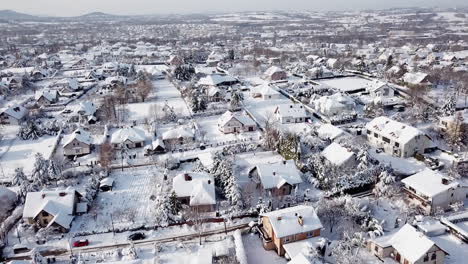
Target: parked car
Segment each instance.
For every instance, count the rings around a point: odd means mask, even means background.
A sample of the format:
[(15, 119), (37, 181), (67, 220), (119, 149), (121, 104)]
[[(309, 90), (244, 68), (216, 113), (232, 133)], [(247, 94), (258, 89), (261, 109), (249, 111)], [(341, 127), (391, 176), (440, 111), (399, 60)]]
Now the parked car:
[(128, 238), (128, 240), (134, 241), (139, 240), (145, 239), (145, 235), (142, 233), (135, 233), (131, 234)]
[(84, 240), (78, 240), (73, 243), (73, 247), (82, 247), (87, 246), (89, 245), (89, 241), (86, 239)]

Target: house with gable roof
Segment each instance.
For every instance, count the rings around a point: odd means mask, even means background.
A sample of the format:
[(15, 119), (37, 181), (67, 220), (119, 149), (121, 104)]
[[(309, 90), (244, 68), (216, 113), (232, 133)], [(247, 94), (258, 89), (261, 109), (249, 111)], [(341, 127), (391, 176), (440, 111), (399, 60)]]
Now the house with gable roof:
[(110, 142), (114, 148), (119, 149), (125, 146), (129, 149), (138, 148), (143, 147), (146, 139), (146, 135), (144, 131), (142, 129), (134, 127), (127, 127), (119, 129), (112, 134)]
[(37, 91), (35, 94), (35, 98), (36, 102), (40, 105), (48, 105), (53, 104), (57, 102), (59, 98), (59, 94), (56, 90), (44, 89), (46, 90)]
[(283, 70), (280, 68), (276, 66), (272, 66), (266, 70), (264, 74), (264, 78), (265, 80), (274, 81), (278, 81), (287, 79), (287, 73)]
[(91, 153), (92, 138), (90, 132), (86, 131), (81, 128), (79, 128), (66, 138), (63, 144), (63, 154), (66, 156), (79, 156), (86, 155)]
[(68, 188), (65, 190), (49, 191), (31, 192), (27, 193), (23, 211), (23, 218), (28, 224), (38, 223), (39, 226), (44, 227), (50, 227), (50, 226), (58, 228), (60, 231), (65, 232), (70, 229), (72, 221), (75, 215), (87, 212), (87, 204), (79, 202), (82, 196), (74, 189)]
[(1, 109), (0, 110), (0, 124), (9, 125), (18, 125), (23, 121), (26, 116), (28, 112), (28, 110), (24, 107), (18, 104), (17, 104)]
[(284, 245), (291, 244), (300, 241), (320, 236), (320, 233), (323, 226), (313, 207), (308, 205), (299, 205), (296, 206), (261, 214), (261, 223), (258, 229), (262, 238), (264, 248), (268, 250), (275, 250), (279, 256), (285, 255), (286, 251)]
[(190, 172), (187, 172), (180, 174), (173, 178), (173, 189), (179, 201), (183, 204), (189, 205), (192, 209), (198, 212), (211, 212), (215, 210), (216, 202), (215, 188), (214, 184), (214, 180), (212, 176), (206, 173)]
[(256, 166), (249, 171), (249, 176), (253, 181), (257, 183), (257, 188), (262, 188), (266, 191), (273, 196), (279, 196), (290, 195), (294, 189), (298, 187), (299, 184), (303, 182), (300, 173), (295, 164), (293, 160), (285, 160), (280, 162), (264, 164), (260, 164)]
[(283, 124), (294, 123), (300, 123), (304, 122), (308, 119), (306, 110), (304, 108), (302, 104), (284, 104), (277, 106), (273, 113), (276, 115), (277, 120)]
[(373, 145), (378, 148), (382, 148), (385, 152), (394, 156), (405, 158), (411, 157), (417, 153), (421, 154), (426, 153), (435, 147), (431, 139), (419, 129), (393, 120), (387, 117), (382, 116), (374, 119), (366, 124), (367, 136), (367, 140)]
[(230, 111), (228, 111), (219, 118), (218, 123), (218, 128), (221, 132), (225, 134), (243, 132), (250, 132), (256, 130), (256, 122), (245, 113), (243, 112), (234, 113)]
[(400, 230), (393, 234), (369, 240), (367, 247), (370, 252), (386, 263), (391, 261), (403, 264), (418, 264), (422, 263), (443, 264), (448, 253), (434, 242), (427, 237), (422, 233), (418, 232), (414, 227), (406, 223)]

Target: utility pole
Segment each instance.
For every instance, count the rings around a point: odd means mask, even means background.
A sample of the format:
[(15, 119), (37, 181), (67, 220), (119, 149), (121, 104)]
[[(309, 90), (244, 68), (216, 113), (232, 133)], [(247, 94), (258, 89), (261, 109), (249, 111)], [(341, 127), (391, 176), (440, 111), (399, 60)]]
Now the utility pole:
[(113, 214), (112, 213), (110, 214), (112, 227), (113, 235), (114, 236), (115, 236), (115, 232), (113, 220)]

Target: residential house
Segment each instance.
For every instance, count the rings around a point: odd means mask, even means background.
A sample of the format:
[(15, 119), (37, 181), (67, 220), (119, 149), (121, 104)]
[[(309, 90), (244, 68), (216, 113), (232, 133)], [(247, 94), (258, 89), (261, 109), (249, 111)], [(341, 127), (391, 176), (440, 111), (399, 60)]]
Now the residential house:
[(23, 121), (26, 116), (28, 112), (27, 109), (20, 105), (16, 104), (2, 109), (0, 109), (0, 124), (7, 125), (18, 125)]
[(300, 123), (304, 122), (308, 119), (307, 114), (302, 104), (284, 104), (276, 107), (274, 113), (276, 116), (277, 120), (283, 124), (296, 123)]
[(51, 227), (58, 228), (60, 231), (65, 232), (70, 229), (72, 221), (75, 215), (82, 213), (86, 213), (88, 204), (79, 202), (82, 196), (74, 189), (68, 188), (64, 190), (49, 191), (31, 192), (27, 193), (23, 211), (23, 219), (30, 224), (36, 223), (41, 227)]
[(256, 92), (254, 92), (253, 96), (255, 97), (259, 97), (257, 95), (263, 99), (264, 100), (270, 100), (281, 99), (282, 97), (281, 93), (268, 84), (263, 84), (263, 85), (256, 87), (255, 88)]
[(35, 98), (36, 102), (40, 105), (48, 105), (53, 104), (57, 102), (59, 98), (59, 94), (56, 90), (44, 89), (45, 90), (37, 91), (35, 94)]
[(311, 238), (320, 236), (321, 229), (323, 227), (313, 207), (308, 205), (299, 205), (296, 206), (261, 214), (261, 224), (259, 230), (263, 240), (263, 245), (265, 249), (270, 250), (274, 249), (278, 255), (283, 256), (286, 252), (283, 245)]
[(430, 78), (431, 77), (427, 74), (419, 72), (415, 72), (413, 73), (407, 72), (409, 73), (405, 73), (402, 78), (405, 83), (412, 85), (420, 85), (428, 87), (431, 87), (432, 85)]
[(467, 193), (467, 189), (462, 187), (459, 182), (452, 180), (439, 172), (427, 169), (402, 180), (404, 185), (404, 189), (411, 203), (415, 203), (427, 214), (432, 214), (437, 212), (450, 210), (454, 204), (463, 203)]
[(2, 83), (8, 87), (10, 89), (17, 89), (22, 87), (23, 83), (23, 77), (15, 75), (14, 76), (6, 77), (2, 78)]
[(219, 102), (223, 100), (224, 99), (224, 95), (223, 94), (219, 88), (214, 86), (210, 86), (207, 91), (208, 95), (208, 100), (211, 102)]
[(406, 224), (399, 230), (393, 234), (369, 240), (367, 246), (369, 251), (385, 263), (414, 264), (430, 263), (433, 264), (443, 264), (445, 260), (445, 257), (448, 253), (423, 234), (417, 231), (415, 228), (408, 224)]
[(405, 158), (414, 156), (417, 153), (421, 154), (429, 152), (435, 147), (431, 139), (425, 134), (417, 128), (392, 120), (386, 116), (382, 116), (374, 119), (366, 124), (367, 136), (367, 140), (373, 145), (378, 148), (382, 148), (387, 153), (399, 157)]
[(129, 149), (138, 148), (143, 147), (146, 139), (146, 134), (142, 129), (134, 127), (124, 127), (126, 128), (121, 128), (116, 131), (112, 134), (110, 142), (114, 148), (119, 149), (124, 146)]
[(256, 124), (253, 119), (244, 112), (235, 113), (228, 111), (219, 118), (218, 123), (218, 128), (222, 133), (227, 134), (231, 133), (248, 132), (256, 130)]
[(193, 130), (187, 127), (183, 126), (178, 127), (167, 131), (162, 134), (163, 143), (164, 143), (167, 149), (173, 149), (175, 146), (180, 145), (189, 144), (195, 142), (195, 134)]
[(324, 116), (330, 117), (335, 116), (340, 114), (354, 112), (356, 105), (355, 101), (349, 96), (342, 93), (337, 93), (330, 96), (323, 96), (317, 99), (312, 102), (314, 109)]
[(334, 166), (339, 167), (351, 167), (355, 165), (356, 165), (356, 156), (353, 152), (342, 146), (337, 143), (333, 142), (321, 152), (321, 155), (330, 163)]
[(52, 84), (50, 88), (60, 91), (62, 93), (72, 93), (76, 92), (81, 89), (81, 88), (77, 79), (73, 78), (66, 78), (59, 80)]
[(211, 87), (213, 86), (217, 87), (222, 86), (231, 86), (239, 82), (237, 79), (229, 75), (223, 74), (211, 74), (207, 76), (202, 78), (198, 81), (199, 86), (204, 86)]
[(446, 131), (452, 129), (460, 129), (460, 131), (468, 131), (468, 109), (467, 109), (463, 111), (458, 111), (454, 113), (454, 115), (443, 117), (442, 116), (439, 120), (438, 126), (440, 130), (445, 132)]
[(374, 80), (369, 83), (367, 87), (367, 92), (374, 98), (374, 102), (379, 103), (385, 106), (392, 106), (394, 105), (403, 103), (403, 100), (397, 97), (400, 93), (395, 88), (387, 83), (378, 80)]
[(93, 102), (89, 101), (81, 101), (77, 104), (68, 106), (62, 113), (68, 115), (68, 122), (77, 123), (87, 123), (91, 124), (96, 122), (98, 120), (97, 119), (95, 115), (97, 109)]
[(253, 181), (257, 183), (257, 188), (263, 188), (269, 194), (273, 196), (279, 196), (290, 195), (294, 189), (298, 187), (302, 180), (300, 173), (297, 168), (293, 160), (286, 160), (281, 162), (262, 164), (258, 165), (249, 171), (249, 176)]
[(182, 65), (184, 62), (183, 58), (179, 57), (181, 56), (173, 55), (175, 56), (171, 56), (167, 62), (168, 65), (176, 67)]
[(64, 156), (79, 156), (86, 155), (91, 153), (91, 149), (92, 139), (90, 132), (86, 131), (81, 128), (79, 128), (66, 138), (63, 144), (63, 152)]
[(276, 66), (272, 66), (265, 71), (264, 75), (264, 79), (270, 81), (275, 81), (286, 80), (287, 78), (287, 73), (283, 70), (280, 68)]
[(212, 176), (206, 173), (186, 172), (173, 177), (173, 189), (179, 201), (183, 204), (189, 205), (192, 209), (198, 212), (211, 212), (215, 210), (216, 202), (214, 180)]

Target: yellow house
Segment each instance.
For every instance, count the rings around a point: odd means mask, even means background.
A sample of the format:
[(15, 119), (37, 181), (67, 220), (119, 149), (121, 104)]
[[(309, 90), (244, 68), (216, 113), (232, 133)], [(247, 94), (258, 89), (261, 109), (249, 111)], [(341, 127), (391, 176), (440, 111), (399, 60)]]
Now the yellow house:
[(320, 236), (320, 231), (322, 227), (320, 220), (317, 216), (313, 207), (306, 205), (300, 205), (293, 207), (287, 208), (267, 213), (261, 215), (261, 224), (259, 229), (263, 239), (263, 245), (265, 249), (270, 250), (274, 249), (278, 255), (282, 256), (286, 253), (283, 245), (310, 238)]

